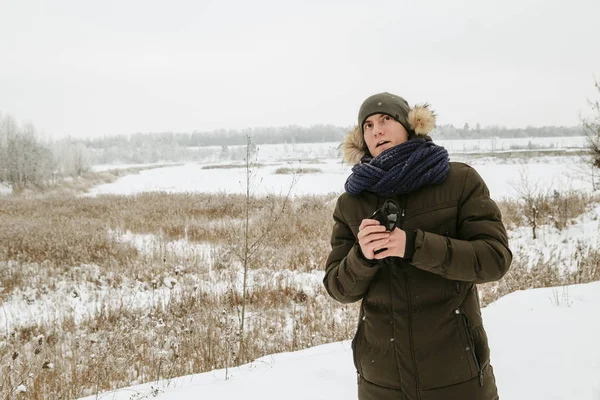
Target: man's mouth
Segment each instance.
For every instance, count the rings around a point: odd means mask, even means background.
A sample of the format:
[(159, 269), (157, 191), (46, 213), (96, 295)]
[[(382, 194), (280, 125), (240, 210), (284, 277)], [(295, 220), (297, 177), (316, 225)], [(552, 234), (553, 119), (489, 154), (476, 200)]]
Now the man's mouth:
[(377, 147), (378, 147), (387, 143), (389, 143), (389, 141), (383, 140), (379, 142), (378, 142), (376, 146)]

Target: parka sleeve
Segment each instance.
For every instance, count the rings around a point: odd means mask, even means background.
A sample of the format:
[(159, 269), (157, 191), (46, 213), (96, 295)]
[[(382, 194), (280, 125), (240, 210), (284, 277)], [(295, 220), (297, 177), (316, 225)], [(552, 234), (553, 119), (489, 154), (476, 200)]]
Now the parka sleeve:
[(332, 231), (331, 242), (332, 249), (326, 261), (326, 271), (323, 283), (329, 295), (334, 299), (342, 303), (351, 303), (362, 299), (366, 293), (373, 278), (379, 269), (376, 262), (370, 262), (362, 256), (358, 242), (343, 216), (342, 209), (342, 195), (337, 202), (333, 217), (335, 223)]
[(495, 202), (490, 198), (488, 189), (482, 178), (472, 167), (466, 173), (462, 194), (458, 204), (457, 225), (457, 239), (419, 230), (416, 231), (415, 250), (411, 264), (420, 269), (434, 273), (450, 279), (478, 283), (482, 283), (501, 279), (509, 269), (512, 259), (512, 254), (509, 248), (507, 234), (501, 219), (501, 214)]

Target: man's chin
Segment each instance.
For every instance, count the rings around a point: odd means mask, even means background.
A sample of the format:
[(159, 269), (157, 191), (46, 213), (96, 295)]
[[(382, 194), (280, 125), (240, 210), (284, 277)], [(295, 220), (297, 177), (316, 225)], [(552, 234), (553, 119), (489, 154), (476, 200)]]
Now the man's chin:
[(378, 154), (380, 154), (384, 151), (394, 146), (394, 144), (390, 142), (389, 142), (377, 147)]

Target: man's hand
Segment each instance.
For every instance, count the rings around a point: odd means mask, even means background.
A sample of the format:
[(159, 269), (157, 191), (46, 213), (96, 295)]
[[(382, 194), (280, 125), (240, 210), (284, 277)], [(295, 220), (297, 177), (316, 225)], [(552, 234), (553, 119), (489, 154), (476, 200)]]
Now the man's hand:
[(359, 231), (357, 235), (358, 241), (362, 252), (365, 258), (371, 260), (375, 259), (375, 251), (386, 247), (389, 242), (390, 232), (387, 232), (384, 226), (379, 223), (379, 221), (372, 219), (363, 219), (359, 227)]
[(389, 240), (385, 247), (385, 250), (379, 253), (374, 255), (374, 258), (378, 260), (388, 257), (404, 257), (406, 249), (406, 232), (396, 227), (393, 232), (389, 232)]
[[(396, 228), (391, 232), (386, 231), (385, 227), (376, 220), (370, 219), (363, 219), (359, 227), (359, 232), (357, 236), (360, 247), (364, 257), (370, 260), (376, 259), (377, 260), (392, 256), (399, 257), (403, 257), (405, 252), (406, 244), (406, 234), (403, 230)], [(381, 248), (385, 250), (376, 254), (373, 253)]]

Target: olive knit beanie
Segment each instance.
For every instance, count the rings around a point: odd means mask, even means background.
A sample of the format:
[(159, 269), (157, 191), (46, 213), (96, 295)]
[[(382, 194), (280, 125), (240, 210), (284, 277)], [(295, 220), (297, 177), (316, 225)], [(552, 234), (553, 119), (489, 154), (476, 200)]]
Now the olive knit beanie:
[(403, 98), (387, 92), (371, 95), (363, 103), (360, 108), (358, 115), (358, 125), (364, 134), (363, 126), (366, 119), (370, 116), (376, 114), (385, 114), (390, 116), (400, 123), (407, 131), (410, 135), (413, 131), (408, 122), (408, 115), (411, 109), (407, 101)]

